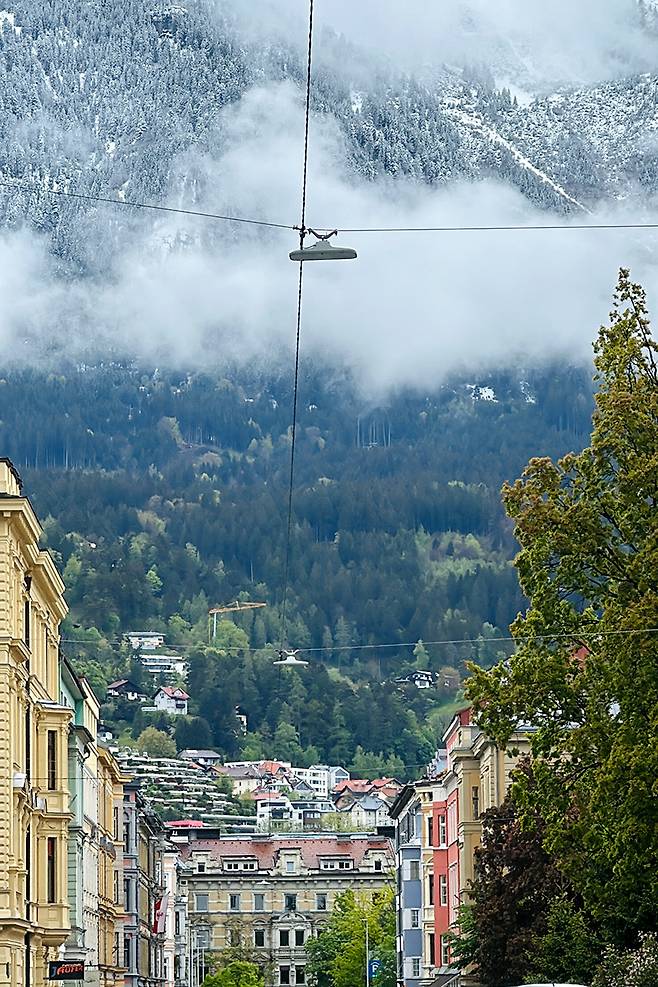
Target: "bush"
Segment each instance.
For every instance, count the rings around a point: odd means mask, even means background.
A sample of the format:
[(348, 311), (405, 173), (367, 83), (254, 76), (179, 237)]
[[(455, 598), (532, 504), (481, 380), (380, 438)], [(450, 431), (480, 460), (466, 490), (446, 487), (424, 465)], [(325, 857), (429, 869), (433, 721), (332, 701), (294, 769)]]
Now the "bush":
[(642, 933), (638, 949), (621, 951), (608, 946), (605, 952), (603, 961), (594, 978), (592, 987), (655, 987), (658, 983), (658, 933)]

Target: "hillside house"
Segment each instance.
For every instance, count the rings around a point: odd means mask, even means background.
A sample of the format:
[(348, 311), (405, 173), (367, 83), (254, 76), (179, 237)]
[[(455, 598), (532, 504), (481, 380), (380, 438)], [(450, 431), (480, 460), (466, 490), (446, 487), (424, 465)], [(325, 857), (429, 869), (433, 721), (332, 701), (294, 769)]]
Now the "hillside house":
[(164, 645), (165, 639), (164, 635), (157, 632), (145, 631), (129, 632), (125, 635), (133, 650), (154, 650)]
[(403, 677), (395, 679), (395, 683), (399, 685), (413, 685), (420, 690), (426, 690), (434, 687), (434, 674), (430, 671), (422, 671), (416, 670)]
[(132, 702), (139, 702), (145, 699), (146, 697), (142, 690), (135, 683), (130, 680), (124, 679), (120, 679), (109, 684), (107, 688), (107, 697), (120, 698)]
[(187, 715), (189, 695), (179, 687), (167, 686), (162, 686), (156, 693), (153, 700), (154, 708), (172, 715)]
[(181, 752), (179, 756), (184, 760), (191, 761), (203, 767), (212, 767), (216, 765), (220, 765), (222, 761), (221, 755), (214, 750), (194, 749), (186, 749)]

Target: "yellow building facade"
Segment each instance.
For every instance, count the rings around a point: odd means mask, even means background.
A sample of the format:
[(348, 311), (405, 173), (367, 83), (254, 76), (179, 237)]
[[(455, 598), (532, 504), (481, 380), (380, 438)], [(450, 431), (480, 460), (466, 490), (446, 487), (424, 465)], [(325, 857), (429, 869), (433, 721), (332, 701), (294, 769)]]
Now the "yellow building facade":
[(69, 934), (69, 909), (67, 879), (69, 804), (67, 772), (68, 730), (72, 712), (59, 702), (59, 627), (67, 609), (63, 597), (64, 585), (50, 556), (39, 549), (40, 524), (28, 500), (22, 496), (21, 479), (11, 462), (0, 458), (0, 982), (15, 987), (41, 987), (47, 977), (47, 962), (58, 958), (58, 950)]
[(116, 987), (123, 983), (126, 970), (124, 966), (123, 913), (124, 894), (123, 879), (123, 785), (128, 779), (123, 776), (116, 760), (106, 748), (99, 746), (97, 762), (98, 766), (99, 818), (98, 828), (99, 840), (98, 874), (99, 892), (98, 962), (100, 987)]

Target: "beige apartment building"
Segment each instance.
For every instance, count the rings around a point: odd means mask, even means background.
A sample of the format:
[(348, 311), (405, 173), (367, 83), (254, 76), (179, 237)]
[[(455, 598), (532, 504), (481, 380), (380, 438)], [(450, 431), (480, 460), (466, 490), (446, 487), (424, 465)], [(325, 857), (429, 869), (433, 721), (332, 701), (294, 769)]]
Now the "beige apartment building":
[(188, 897), (192, 966), (190, 984), (201, 983), (206, 967), (205, 954), (232, 946), (244, 945), (254, 949), (266, 973), (266, 985), (305, 985), (306, 943), (325, 923), (338, 895), (348, 889), (370, 895), (392, 883), (394, 862), (392, 846), (386, 838), (368, 834), (307, 834), (234, 836), (205, 839), (198, 830), (187, 844), (180, 846)]
[(41, 526), (28, 500), (22, 494), (21, 478), (10, 460), (0, 458), (0, 980), (11, 987), (40, 987), (46, 982), (48, 960), (55, 960), (70, 931), (67, 871), (69, 808), (67, 765), (70, 710), (60, 704), (59, 675), (59, 625), (67, 610), (63, 597), (64, 587), (51, 557), (39, 548)]

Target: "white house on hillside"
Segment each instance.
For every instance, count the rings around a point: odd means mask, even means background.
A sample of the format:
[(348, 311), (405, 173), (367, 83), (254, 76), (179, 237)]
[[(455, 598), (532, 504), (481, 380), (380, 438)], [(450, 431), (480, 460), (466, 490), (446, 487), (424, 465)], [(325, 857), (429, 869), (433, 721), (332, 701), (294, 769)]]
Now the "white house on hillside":
[(153, 701), (155, 709), (174, 715), (187, 715), (189, 695), (181, 688), (170, 686), (164, 686), (159, 688), (154, 697)]
[(213, 750), (203, 749), (186, 749), (180, 752), (179, 758), (194, 762), (204, 767), (210, 767), (214, 765), (221, 764), (222, 760), (222, 756)]
[(320, 765), (312, 765), (308, 768), (292, 767), (292, 773), (298, 778), (306, 782), (317, 795), (326, 798), (340, 782), (348, 780), (350, 776), (346, 769), (337, 765)]

